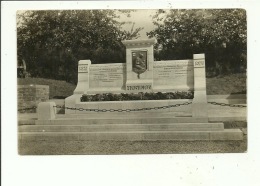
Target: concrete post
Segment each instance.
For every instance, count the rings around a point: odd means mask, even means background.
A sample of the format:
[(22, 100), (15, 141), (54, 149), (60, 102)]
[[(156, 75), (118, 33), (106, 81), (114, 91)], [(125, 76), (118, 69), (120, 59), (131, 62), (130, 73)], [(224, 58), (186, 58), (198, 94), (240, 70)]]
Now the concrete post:
[(55, 102), (42, 102), (38, 104), (37, 110), (38, 120), (50, 120), (55, 119), (56, 111), (56, 107), (54, 106), (56, 106)]
[[(78, 66), (78, 82), (75, 90), (73, 95), (66, 98), (65, 101), (65, 106), (68, 107), (75, 107), (76, 103), (80, 102), (80, 99), (83, 94), (86, 94), (89, 88), (89, 68), (91, 64), (91, 61), (89, 60), (80, 60)], [(74, 114), (77, 112), (74, 110), (70, 110), (66, 109), (65, 112), (65, 114)]]
[(89, 66), (91, 65), (91, 61), (89, 60), (80, 60), (78, 66), (78, 83), (76, 89), (74, 90), (74, 94), (82, 94), (87, 93), (87, 91), (89, 88)]
[(192, 115), (193, 117), (208, 118), (207, 100), (206, 89), (206, 82), (205, 63), (205, 54), (195, 54), (193, 55), (194, 63), (194, 97), (192, 105)]

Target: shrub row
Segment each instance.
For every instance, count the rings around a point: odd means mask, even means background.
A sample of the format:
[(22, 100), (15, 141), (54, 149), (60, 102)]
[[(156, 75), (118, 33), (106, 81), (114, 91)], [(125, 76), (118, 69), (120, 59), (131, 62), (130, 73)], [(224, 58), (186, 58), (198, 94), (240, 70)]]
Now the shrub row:
[(155, 92), (145, 93), (141, 92), (137, 93), (126, 93), (116, 94), (108, 93), (92, 95), (88, 95), (86, 94), (82, 95), (81, 100), (81, 102), (87, 102), (106, 101), (121, 101), (140, 100), (158, 100), (177, 99), (193, 99), (194, 93), (192, 92), (181, 92), (177, 91), (179, 92), (170, 92), (164, 93), (160, 92), (154, 93)]

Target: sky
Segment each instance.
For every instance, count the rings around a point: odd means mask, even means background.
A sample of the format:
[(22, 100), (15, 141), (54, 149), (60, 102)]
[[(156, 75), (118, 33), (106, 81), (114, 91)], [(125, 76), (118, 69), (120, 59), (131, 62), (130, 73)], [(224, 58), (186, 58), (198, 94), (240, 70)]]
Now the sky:
[[(156, 11), (155, 9), (149, 10), (136, 10), (133, 12), (131, 12), (131, 17), (128, 18), (127, 16), (121, 15), (121, 17), (120, 21), (130, 21), (135, 22), (135, 27), (133, 28), (143, 27), (143, 30), (140, 31), (140, 37), (137, 39), (148, 39), (146, 32), (148, 32), (152, 31), (155, 27), (152, 22), (152, 17), (155, 13)], [(132, 24), (128, 24), (123, 27), (123, 28), (130, 31), (132, 26)]]
[[(140, 37), (137, 39), (148, 39), (146, 32), (148, 32), (152, 31), (155, 27), (153, 23), (151, 22), (153, 21), (152, 17), (156, 12), (158, 10), (154, 9), (145, 9), (139, 10), (135, 9), (134, 11), (130, 13), (131, 17), (128, 17), (124, 14), (120, 14), (120, 18), (119, 21), (132, 22), (136, 23), (135, 24), (134, 28), (143, 27), (143, 29), (138, 33), (140, 33)], [(123, 24), (123, 29), (126, 30), (130, 31), (132, 26), (132, 24), (125, 24), (124, 26)], [(16, 13), (22, 13), (25, 11), (19, 11)]]

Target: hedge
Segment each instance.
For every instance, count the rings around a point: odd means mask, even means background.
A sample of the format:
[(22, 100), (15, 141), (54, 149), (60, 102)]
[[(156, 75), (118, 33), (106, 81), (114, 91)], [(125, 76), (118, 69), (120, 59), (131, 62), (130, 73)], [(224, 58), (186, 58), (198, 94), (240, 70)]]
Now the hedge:
[(127, 93), (115, 94), (109, 93), (90, 95), (86, 94), (82, 95), (81, 100), (81, 102), (88, 102), (107, 101), (123, 101), (142, 100), (159, 100), (178, 99), (193, 99), (194, 95), (194, 92), (182, 92), (179, 91), (175, 92), (170, 92), (164, 93), (160, 92), (154, 93), (156, 92), (150, 92), (142, 93), (144, 92), (134, 93)]

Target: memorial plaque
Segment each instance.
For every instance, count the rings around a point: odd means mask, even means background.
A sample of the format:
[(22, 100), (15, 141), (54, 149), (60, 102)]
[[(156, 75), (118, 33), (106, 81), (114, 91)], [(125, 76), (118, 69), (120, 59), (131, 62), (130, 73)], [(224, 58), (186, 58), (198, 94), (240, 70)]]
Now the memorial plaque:
[(140, 78), (140, 74), (144, 73), (147, 69), (147, 51), (136, 51), (132, 52), (132, 68), (133, 72), (137, 73), (138, 74), (138, 78)]
[(90, 88), (101, 88), (103, 87), (116, 88), (120, 89), (123, 86), (125, 77), (125, 64), (101, 64), (99, 65), (91, 65), (90, 68)]
[(156, 87), (173, 88), (188, 89), (192, 89), (194, 84), (193, 77), (194, 72), (193, 71), (193, 61), (191, 60), (174, 60), (170, 61), (158, 61), (154, 63), (154, 86)]

